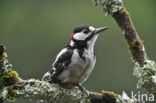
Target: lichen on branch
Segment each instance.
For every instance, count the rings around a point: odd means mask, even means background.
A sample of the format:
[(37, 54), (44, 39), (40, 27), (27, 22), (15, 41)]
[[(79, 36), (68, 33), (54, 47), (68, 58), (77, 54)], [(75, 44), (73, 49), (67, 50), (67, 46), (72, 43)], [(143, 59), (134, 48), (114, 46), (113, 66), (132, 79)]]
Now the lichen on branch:
[(0, 89), (1, 89), (5, 86), (9, 86), (15, 84), (17, 82), (18, 82), (19, 77), (17, 72), (13, 70), (12, 71), (12, 66), (9, 62), (7, 58), (7, 55), (5, 51), (5, 47), (2, 45), (0, 45)]
[(154, 94), (156, 98), (156, 64), (155, 62), (151, 60), (147, 60), (145, 65), (143, 66), (145, 67), (141, 67), (137, 64), (135, 65), (134, 72), (133, 74), (139, 79), (137, 84), (137, 88), (143, 88), (151, 94)]
[(54, 84), (52, 84), (52, 85), (46, 82), (37, 80), (35, 79), (29, 79), (31, 80), (23, 81), (25, 82), (15, 84), (11, 86), (6, 87), (2, 93), (2, 94), (4, 98), (2, 99), (9, 101), (13, 101), (17, 99), (26, 99), (31, 101), (35, 101), (44, 102), (50, 103), (55, 101), (57, 103), (90, 103), (89, 99), (87, 99), (86, 95), (82, 93), (82, 92), (78, 87), (74, 87), (69, 89), (62, 88), (58, 86), (60, 85)]
[(130, 15), (126, 9), (126, 8), (123, 7), (121, 10), (113, 14), (112, 16), (115, 20), (121, 29), (122, 33), (124, 36), (128, 44), (130, 52), (132, 55), (132, 57), (134, 62), (139, 64), (142, 68), (146, 62), (147, 59), (148, 61), (148, 59), (145, 48), (143, 42), (140, 38), (138, 33), (137, 33), (132, 21)]
[(120, 10), (121, 10), (123, 5), (122, 0), (93, 0), (95, 6), (100, 5), (103, 7), (103, 11), (104, 11), (106, 16), (109, 15), (111, 15), (116, 12)]
[(0, 103), (3, 103), (3, 101), (8, 101), (12, 102), (19, 99), (24, 99), (32, 101), (36, 101), (50, 103), (54, 102), (59, 103), (115, 103), (118, 95), (112, 92), (103, 91), (102, 94), (93, 92), (89, 92), (89, 97), (78, 87), (67, 88), (63, 88), (56, 84), (51, 84), (44, 81), (42, 81), (34, 79), (24, 80), (20, 78), (17, 72), (12, 69), (13, 68), (9, 62), (8, 62), (4, 47), (3, 45), (0, 45), (0, 64), (1, 62), (0, 69), (0, 81), (1, 85), (0, 94)]
[(133, 61), (135, 62), (137, 62), (141, 65), (139, 66), (143, 66), (144, 65), (146, 60), (148, 60), (148, 59), (144, 46), (143, 42), (140, 38), (137, 32), (136, 31), (132, 21), (130, 15), (126, 9), (123, 5), (122, 0), (93, 0), (95, 5), (102, 5), (103, 7), (103, 9), (106, 15), (111, 15), (119, 26), (128, 44), (130, 52), (132, 55)]
[[(143, 42), (143, 40), (141, 40), (138, 33), (137, 33), (132, 21), (129, 13), (123, 5), (122, 6), (121, 8), (117, 9), (114, 8), (116, 7), (111, 5), (115, 4), (113, 3), (116, 2), (120, 2), (122, 5), (122, 1), (120, 0), (94, 0), (95, 5), (101, 5), (104, 7), (104, 12), (107, 14), (111, 14), (111, 15), (114, 19), (120, 28), (124, 37), (127, 42), (129, 49), (130, 52), (132, 56), (132, 59), (135, 64), (134, 75), (136, 75), (137, 76), (139, 80), (137, 84), (137, 88), (144, 88), (147, 92), (148, 93), (154, 94), (156, 98), (156, 65), (154, 61), (150, 60), (149, 59), (146, 52)], [(116, 10), (115, 11), (116, 12), (111, 12), (113, 11), (112, 8)], [(120, 5), (118, 5), (118, 3), (115, 5), (120, 7)], [(107, 2), (112, 2), (112, 4)], [(106, 6), (107, 9), (105, 9)]]

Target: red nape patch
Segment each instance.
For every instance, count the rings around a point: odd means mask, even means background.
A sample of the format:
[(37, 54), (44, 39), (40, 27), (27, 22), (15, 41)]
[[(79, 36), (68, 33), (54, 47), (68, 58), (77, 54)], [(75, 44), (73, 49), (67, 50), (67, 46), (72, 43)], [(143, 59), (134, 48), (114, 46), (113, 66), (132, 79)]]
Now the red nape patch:
[(75, 33), (72, 33), (71, 37), (70, 35), (70, 41), (72, 39)]

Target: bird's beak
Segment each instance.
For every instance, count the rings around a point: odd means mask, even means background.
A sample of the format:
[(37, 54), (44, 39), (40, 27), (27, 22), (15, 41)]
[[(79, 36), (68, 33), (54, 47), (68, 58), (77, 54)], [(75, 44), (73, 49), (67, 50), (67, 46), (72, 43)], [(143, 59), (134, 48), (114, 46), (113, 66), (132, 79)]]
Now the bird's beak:
[(101, 28), (97, 28), (94, 30), (94, 34), (97, 34), (106, 30), (107, 29), (109, 28), (107, 27), (99, 27)]

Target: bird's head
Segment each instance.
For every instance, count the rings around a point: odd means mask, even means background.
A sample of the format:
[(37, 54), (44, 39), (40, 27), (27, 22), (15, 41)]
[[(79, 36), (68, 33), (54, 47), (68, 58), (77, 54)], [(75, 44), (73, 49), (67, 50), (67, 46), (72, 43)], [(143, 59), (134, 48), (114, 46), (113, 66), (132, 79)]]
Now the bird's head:
[(71, 40), (69, 45), (72, 47), (83, 48), (93, 48), (99, 34), (99, 33), (104, 31), (109, 28), (107, 27), (94, 28), (93, 26), (86, 25), (82, 25), (77, 27), (73, 30), (72, 36), (71, 34), (70, 40)]

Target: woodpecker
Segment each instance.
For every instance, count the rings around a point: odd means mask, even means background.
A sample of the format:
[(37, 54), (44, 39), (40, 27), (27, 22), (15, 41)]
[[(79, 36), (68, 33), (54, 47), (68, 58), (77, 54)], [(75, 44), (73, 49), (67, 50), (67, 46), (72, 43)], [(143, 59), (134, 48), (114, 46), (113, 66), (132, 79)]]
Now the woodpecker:
[(85, 81), (86, 81), (89, 76), (92, 72), (94, 68), (96, 61), (95, 53), (94, 52), (94, 45), (99, 35), (99, 33), (107, 29), (109, 27), (94, 28), (93, 26), (85, 25), (80, 25), (74, 29), (72, 34), (70, 38), (70, 41), (67, 46), (64, 47), (59, 53), (56, 57), (51, 69), (45, 74), (44, 75), (42, 79), (44, 81), (46, 81), (50, 83), (56, 83), (64, 87), (71, 87), (76, 85), (80, 85)]

